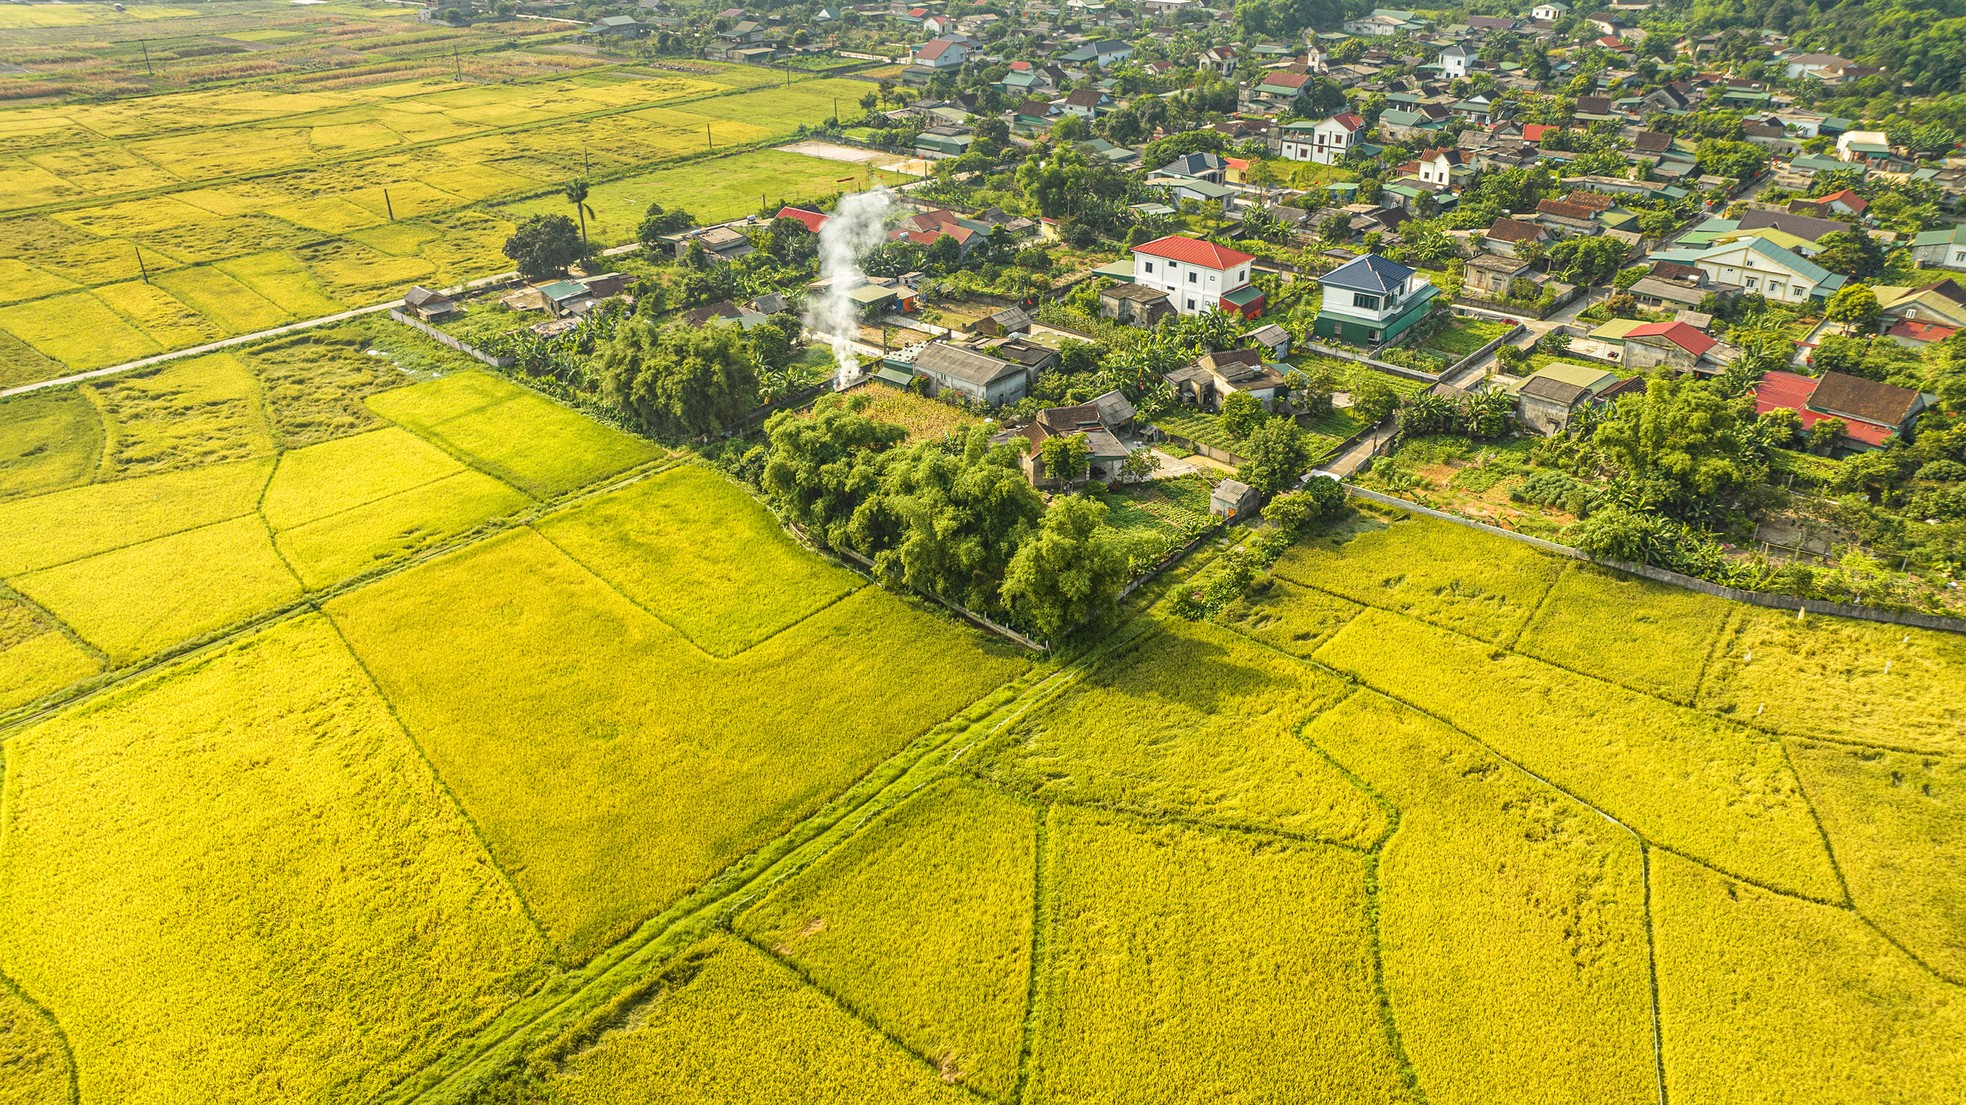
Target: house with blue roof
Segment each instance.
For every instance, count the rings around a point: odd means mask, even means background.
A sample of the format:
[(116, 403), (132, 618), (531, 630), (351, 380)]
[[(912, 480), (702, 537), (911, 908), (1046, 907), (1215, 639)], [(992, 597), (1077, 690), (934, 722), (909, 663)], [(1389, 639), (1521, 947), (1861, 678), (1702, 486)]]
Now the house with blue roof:
[(1415, 270), (1375, 254), (1362, 255), (1322, 277), (1323, 298), (1313, 329), (1314, 336), (1364, 346), (1378, 346), (1394, 340), (1434, 312), (1438, 290)]

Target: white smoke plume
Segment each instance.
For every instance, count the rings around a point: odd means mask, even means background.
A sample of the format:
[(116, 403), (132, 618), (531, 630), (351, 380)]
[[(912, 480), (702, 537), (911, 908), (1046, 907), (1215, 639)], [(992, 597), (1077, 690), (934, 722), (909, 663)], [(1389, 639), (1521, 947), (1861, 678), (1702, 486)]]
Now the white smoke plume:
[(808, 329), (829, 339), (836, 361), (836, 383), (843, 387), (859, 373), (859, 360), (852, 344), (858, 330), (857, 309), (849, 293), (864, 280), (859, 258), (886, 242), (888, 219), (893, 206), (891, 194), (884, 188), (842, 196), (833, 215), (819, 231), (819, 276), (828, 283), (824, 293), (808, 300), (804, 322)]

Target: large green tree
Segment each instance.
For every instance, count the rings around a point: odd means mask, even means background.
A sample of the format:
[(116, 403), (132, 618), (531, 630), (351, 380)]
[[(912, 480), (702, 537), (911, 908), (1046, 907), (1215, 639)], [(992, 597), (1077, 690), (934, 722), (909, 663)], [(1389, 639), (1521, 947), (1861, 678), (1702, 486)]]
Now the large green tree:
[(1293, 420), (1273, 417), (1257, 425), (1243, 442), (1240, 450), (1246, 460), (1236, 473), (1242, 482), (1267, 495), (1290, 489), (1308, 469), (1312, 459), (1309, 440)]
[(541, 280), (563, 271), (585, 254), (580, 234), (573, 221), (559, 215), (535, 215), (520, 223), (503, 246), (503, 253), (513, 261), (520, 275), (529, 280)]
[(1641, 394), (1620, 399), (1594, 433), (1595, 446), (1616, 471), (1621, 489), (1637, 504), (1683, 514), (1704, 514), (1759, 481), (1761, 463), (1755, 437), (1742, 421), (1741, 408), (1712, 383), (1689, 376), (1655, 376)]
[(1002, 602), (1015, 619), (1053, 643), (1077, 627), (1099, 625), (1113, 610), (1130, 568), (1113, 532), (1102, 524), (1108, 510), (1103, 503), (1078, 496), (1056, 498), (1045, 512), (1039, 530), (1018, 548), (1008, 567), (1001, 590)]
[(718, 434), (734, 427), (758, 402), (757, 366), (752, 351), (739, 328), (721, 324), (695, 328), (678, 325), (659, 327), (649, 319), (635, 318), (625, 321), (602, 351), (599, 371), (604, 395), (632, 422), (658, 435), (674, 438), (697, 438)]
[(905, 429), (864, 415), (859, 404), (831, 395), (820, 400), (810, 415), (784, 410), (770, 417), (765, 428), (771, 449), (759, 483), (777, 511), (835, 546), (847, 541), (847, 527), (861, 504), (878, 489), (886, 454), (906, 440)]

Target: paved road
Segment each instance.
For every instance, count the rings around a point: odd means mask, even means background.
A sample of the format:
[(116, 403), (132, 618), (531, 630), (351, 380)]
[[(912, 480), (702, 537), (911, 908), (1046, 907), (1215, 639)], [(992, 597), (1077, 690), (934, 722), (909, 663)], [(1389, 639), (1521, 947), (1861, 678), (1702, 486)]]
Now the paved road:
[[(183, 349), (170, 351), (123, 363), (1, 390), (1, 398), (122, 374), (181, 358), (192, 357), (384, 311), (400, 305), (402, 301), (398, 298), (381, 303), (365, 306)], [(446, 295), (457, 295), (518, 279), (517, 272), (508, 272), (475, 280), (442, 290)], [(600, 256), (618, 256), (641, 248), (637, 243), (602, 250)]]
[[(1501, 312), (1469, 308), (1474, 313), (1489, 318), (1513, 318), (1525, 327), (1508, 344), (1520, 348), (1527, 348), (1545, 335), (1561, 326), (1574, 322), (1578, 314), (1603, 297), (1605, 290), (1599, 289), (1585, 293), (1545, 319), (1537, 320)], [(1458, 388), (1466, 388), (1484, 377), (1495, 361), (1495, 353), (1491, 352), (1481, 359), (1463, 367), (1457, 372), (1442, 378), (1441, 383)]]

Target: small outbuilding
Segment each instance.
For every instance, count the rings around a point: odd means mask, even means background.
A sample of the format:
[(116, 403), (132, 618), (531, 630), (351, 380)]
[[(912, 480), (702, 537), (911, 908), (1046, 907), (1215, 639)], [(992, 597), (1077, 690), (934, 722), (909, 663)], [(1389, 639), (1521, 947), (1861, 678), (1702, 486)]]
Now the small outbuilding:
[(1260, 493), (1242, 482), (1232, 478), (1222, 480), (1213, 490), (1210, 501), (1210, 512), (1213, 516), (1229, 519), (1248, 516), (1256, 512), (1260, 503)]

